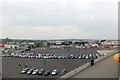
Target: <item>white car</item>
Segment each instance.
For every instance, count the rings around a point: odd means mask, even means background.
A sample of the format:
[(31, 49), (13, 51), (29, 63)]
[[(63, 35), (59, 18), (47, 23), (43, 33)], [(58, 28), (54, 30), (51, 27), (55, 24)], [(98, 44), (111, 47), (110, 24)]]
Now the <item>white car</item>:
[(81, 46), (76, 46), (77, 49), (81, 48)]
[(54, 69), (51, 74), (54, 76), (55, 75), (58, 73), (58, 70)]
[(82, 55), (81, 55), (77, 58), (81, 59), (82, 57)]
[(11, 53), (11, 56), (14, 56), (15, 54), (16, 53)]
[(87, 54), (85, 58), (88, 59), (89, 58)]
[(26, 68), (22, 70), (21, 73), (22, 74), (28, 73), (26, 72), (30, 69)]
[(36, 75), (37, 74), (39, 70), (37, 69), (36, 69), (31, 73), (34, 75)]

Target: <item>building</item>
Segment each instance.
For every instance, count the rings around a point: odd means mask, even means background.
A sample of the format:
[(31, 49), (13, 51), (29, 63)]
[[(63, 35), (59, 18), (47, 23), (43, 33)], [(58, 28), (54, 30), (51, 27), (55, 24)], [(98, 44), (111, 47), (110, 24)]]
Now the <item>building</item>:
[(5, 45), (1, 43), (0, 46), (0, 48), (5, 48)]
[(100, 43), (104, 46), (120, 46), (120, 41), (114, 40), (112, 41), (107, 41)]

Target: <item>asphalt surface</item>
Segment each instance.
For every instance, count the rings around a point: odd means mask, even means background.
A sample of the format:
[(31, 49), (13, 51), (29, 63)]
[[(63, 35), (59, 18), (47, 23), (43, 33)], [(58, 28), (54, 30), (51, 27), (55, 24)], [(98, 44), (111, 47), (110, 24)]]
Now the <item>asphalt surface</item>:
[[(73, 48), (69, 49), (71, 48), (66, 49), (68, 48), (64, 49), (54, 49), (46, 48), (46, 54), (50, 54), (54, 53), (63, 55), (67, 55), (74, 54), (74, 55), (79, 54), (94, 54), (98, 53), (97, 50), (98, 49), (77, 49)], [(44, 50), (37, 48), (38, 49), (34, 49), (30, 51), (27, 52), (30, 53), (28, 52), (32, 53), (34, 52), (39, 53), (44, 53)]]
[[(43, 69), (52, 71), (54, 69), (58, 69), (58, 71), (62, 71), (60, 70), (65, 69), (69, 72), (69, 71), (74, 69), (84, 64), (90, 60), (77, 60), (79, 59), (75, 60), (76, 59), (72, 60), (59, 59), (53, 60), (55, 59), (48, 60), (46, 65), (43, 65), (42, 60), (38, 59), (29, 59), (25, 58), (27, 59), (23, 58), (25, 59), (21, 58), (15, 58), (17, 59), (13, 58), (3, 58), (3, 78), (27, 78), (25, 77), (30, 78), (42, 78), (45, 76), (32, 75), (22, 74), (20, 73), (23, 68), (25, 68), (25, 66), (24, 66), (27, 62), (28, 66), (28, 68), (32, 68), (34, 67), (39, 69)], [(60, 76), (59, 74), (55, 76), (48, 75), (50, 76), (46, 76), (44, 77), (52, 78), (56, 78)], [(23, 64), (22, 65), (20, 68), (18, 64), (19, 63)]]
[[(3, 57), (2, 62), (2, 73), (3, 71), (2, 76), (4, 78), (58, 78), (61, 76), (59, 75), (61, 70), (63, 69), (67, 69), (67, 72), (72, 71), (74, 69), (79, 67), (83, 65), (89, 61), (91, 60), (87, 59), (47, 59), (47, 64), (45, 65), (43, 65), (43, 61), (42, 59), (38, 59), (24, 58), (17, 58), (7, 57)], [(94, 54), (98, 53), (96, 49), (51, 49), (47, 48), (46, 51), (46, 53), (50, 54), (53, 53), (65, 55), (76, 54)], [(49, 76), (45, 76), (33, 75), (21, 74), (21, 70), (26, 67), (23, 65), (28, 64), (28, 68), (31, 68), (35, 67), (39, 69), (40, 69), (44, 68), (43, 69), (52, 71), (54, 69), (58, 69), (59, 72), (58, 75), (54, 76), (50, 75)], [(38, 53), (45, 52), (39, 49), (35, 49), (35, 52)], [(21, 65), (23, 66), (19, 67), (19, 63), (23, 64)], [(34, 52), (34, 50), (33, 50), (29, 52)]]

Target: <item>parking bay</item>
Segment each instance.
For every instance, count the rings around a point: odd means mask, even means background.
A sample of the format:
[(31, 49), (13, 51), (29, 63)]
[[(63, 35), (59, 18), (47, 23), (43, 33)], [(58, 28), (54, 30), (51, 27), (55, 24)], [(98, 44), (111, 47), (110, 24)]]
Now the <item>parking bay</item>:
[[(43, 65), (43, 61), (42, 59), (38, 59), (24, 58), (17, 58), (7, 57), (3, 57), (2, 61), (4, 62), (2, 62), (3, 66), (2, 64), (3, 68), (3, 78), (57, 78), (61, 76), (59, 75), (62, 69), (66, 69), (67, 71), (68, 72), (74, 70), (76, 68), (81, 66), (89, 61), (89, 59), (47, 59), (47, 64), (45, 65)], [(49, 75), (50, 76), (45, 76), (33, 75), (21, 74), (21, 70), (26, 67), (23, 65), (28, 64), (28, 68), (32, 68), (34, 67), (39, 69), (43, 69), (52, 71), (52, 70), (56, 69), (60, 72), (57, 73), (59, 74), (55, 76)], [(96, 53), (96, 50), (85, 50), (87, 51), (80, 50), (81, 53), (78, 54), (82, 54), (84, 51), (84, 53), (89, 54), (89, 53), (94, 54)], [(76, 55), (79, 51), (78, 50), (69, 50), (69, 52), (72, 52), (70, 53), (74, 52)], [(23, 64), (21, 65), (23, 66), (19, 67), (19, 63)], [(57, 50), (57, 52), (60, 51), (64, 52), (62, 51), (64, 50)], [(55, 50), (54, 52), (56, 52)]]

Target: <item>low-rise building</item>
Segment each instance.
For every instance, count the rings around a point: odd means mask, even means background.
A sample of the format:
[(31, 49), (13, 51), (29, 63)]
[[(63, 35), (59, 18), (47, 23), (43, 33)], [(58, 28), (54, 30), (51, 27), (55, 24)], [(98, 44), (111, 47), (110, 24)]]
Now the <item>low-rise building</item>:
[(105, 46), (120, 46), (120, 41), (115, 40), (113, 41), (108, 41), (102, 42), (102, 45)]

